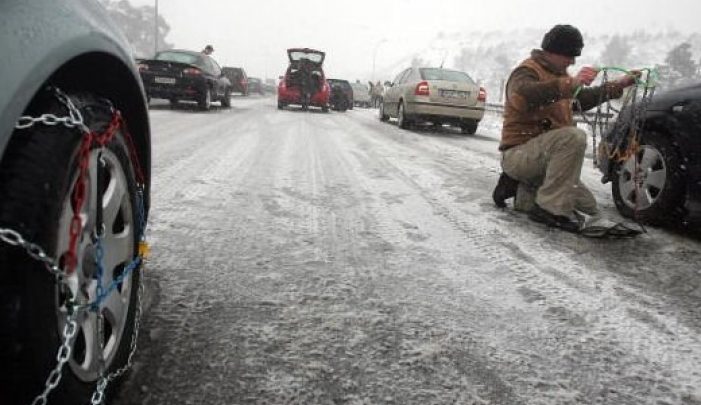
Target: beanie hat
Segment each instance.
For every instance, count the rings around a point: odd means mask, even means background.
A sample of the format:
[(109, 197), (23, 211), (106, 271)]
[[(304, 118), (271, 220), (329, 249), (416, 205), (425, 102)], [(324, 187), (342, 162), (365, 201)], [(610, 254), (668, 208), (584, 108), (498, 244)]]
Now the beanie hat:
[(543, 38), (541, 48), (546, 51), (557, 54), (572, 57), (580, 56), (583, 45), (583, 37), (578, 29), (570, 25), (556, 25), (548, 31)]

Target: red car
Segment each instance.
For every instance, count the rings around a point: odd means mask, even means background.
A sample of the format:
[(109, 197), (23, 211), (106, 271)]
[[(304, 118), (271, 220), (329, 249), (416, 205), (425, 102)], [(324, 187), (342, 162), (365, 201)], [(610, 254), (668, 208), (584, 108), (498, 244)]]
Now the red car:
[(278, 86), (278, 108), (281, 109), (290, 104), (301, 105), (304, 111), (310, 106), (320, 107), (324, 113), (329, 111), (330, 87), (326, 80), (322, 67), (325, 53), (317, 50), (306, 48), (293, 48), (287, 50), (290, 63), (284, 76), (280, 76), (280, 82)]

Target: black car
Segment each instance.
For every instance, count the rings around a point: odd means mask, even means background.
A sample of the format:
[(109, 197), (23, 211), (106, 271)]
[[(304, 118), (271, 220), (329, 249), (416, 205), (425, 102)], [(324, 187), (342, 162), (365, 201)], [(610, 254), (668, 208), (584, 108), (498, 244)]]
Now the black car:
[(168, 99), (173, 105), (181, 100), (196, 101), (201, 109), (208, 110), (211, 106), (211, 101), (220, 101), (222, 106), (229, 107), (232, 88), (231, 82), (222, 74), (222, 70), (213, 58), (200, 52), (181, 50), (168, 50), (157, 53), (154, 59), (146, 59), (139, 62), (139, 70), (148, 98), (159, 98)]
[(240, 93), (244, 96), (249, 95), (249, 87), (248, 78), (246, 72), (243, 68), (237, 67), (223, 67), (222, 70), (223, 74), (228, 78), (232, 85), (232, 92), (236, 92)]
[[(643, 222), (661, 225), (679, 221), (695, 225), (701, 223), (701, 83), (663, 93), (655, 94), (647, 106), (638, 103), (637, 109), (627, 108), (620, 112), (618, 121), (605, 136), (598, 150), (599, 167), (603, 174), (603, 182), (611, 181), (613, 197), (618, 210), (625, 216), (638, 219)], [(624, 153), (631, 143), (630, 122), (637, 122), (631, 111), (638, 111), (641, 118), (637, 120), (642, 127), (640, 134), (640, 145), (635, 153)]]
[(354, 101), (353, 89), (347, 80), (337, 79), (326, 79), (331, 89), (330, 103), (332, 108), (337, 111), (345, 111), (348, 109), (353, 109)]

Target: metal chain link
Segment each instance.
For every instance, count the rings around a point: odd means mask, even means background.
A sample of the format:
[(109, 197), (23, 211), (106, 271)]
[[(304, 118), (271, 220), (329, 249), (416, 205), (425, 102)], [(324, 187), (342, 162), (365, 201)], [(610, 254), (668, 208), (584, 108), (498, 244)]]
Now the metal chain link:
[(45, 383), (44, 391), (33, 400), (32, 405), (46, 405), (49, 393), (58, 386), (62, 377), (62, 370), (65, 364), (70, 358), (72, 348), (71, 346), (72, 340), (75, 336), (78, 329), (76, 319), (79, 311), (74, 311), (69, 307), (69, 311), (63, 331), (63, 342), (59, 349), (56, 357), (57, 361), (57, 365), (55, 367), (50, 373)]
[(130, 349), (126, 364), (122, 367), (106, 376), (102, 376), (97, 385), (91, 399), (91, 405), (98, 405), (102, 404), (105, 395), (105, 391), (109, 383), (123, 375), (128, 370), (133, 366), (133, 357), (136, 351), (140, 327), (141, 317), (143, 310), (142, 305), (142, 300), (145, 289), (145, 283), (144, 274), (143, 270), (140, 274), (140, 283), (137, 295), (137, 305), (135, 314), (135, 318)]
[[(50, 87), (56, 97), (67, 109), (69, 115), (61, 117), (54, 114), (46, 113), (38, 117), (22, 116), (18, 119), (15, 128), (21, 130), (30, 128), (38, 123), (49, 126), (62, 125), (69, 128), (77, 128), (92, 141), (93, 135), (97, 136), (97, 143), (103, 146), (110, 141), (117, 129), (124, 124), (120, 113), (112, 108), (113, 118), (104, 134), (93, 134), (84, 122), (82, 114), (67, 94), (55, 87)], [(100, 299), (91, 305), (75, 306), (72, 297), (70, 297), (67, 304), (68, 312), (63, 332), (63, 341), (56, 356), (57, 364), (50, 373), (46, 381), (44, 391), (33, 400), (32, 405), (45, 405), (48, 399), (48, 395), (59, 385), (64, 365), (69, 361), (72, 349), (71, 344), (78, 330), (77, 318), (80, 311), (87, 309), (96, 310), (95, 304), (99, 305)], [(137, 294), (137, 305), (130, 349), (126, 365), (104, 377), (104, 362), (100, 367), (100, 378), (91, 399), (91, 404), (99, 404), (103, 402), (106, 388), (109, 383), (122, 375), (131, 368), (136, 350), (142, 312), (142, 297), (145, 289), (142, 271)], [(48, 256), (44, 250), (36, 244), (25, 240), (20, 233), (12, 229), (0, 228), (0, 241), (23, 248), (30, 257), (42, 263), (59, 281), (64, 279), (65, 272), (59, 268), (54, 259)], [(130, 264), (129, 271), (125, 271), (119, 279), (114, 281), (102, 295), (102, 299), (116, 288), (132, 270), (143, 267), (144, 262), (140, 256)], [(142, 191), (139, 190), (139, 201), (140, 243), (143, 242), (144, 220)], [(98, 329), (102, 328), (101, 321), (101, 314), (98, 313)], [(142, 182), (143, 176), (139, 168), (138, 173)], [(131, 139), (127, 134), (128, 140), (133, 147)], [(101, 348), (105, 342), (100, 341)], [(102, 336), (102, 332), (97, 335)]]
[(11, 229), (4, 228), (0, 228), (0, 240), (12, 246), (18, 246), (24, 249), (29, 256), (34, 259), (43, 263), (49, 272), (61, 280), (65, 274), (58, 266), (53, 258), (49, 257), (41, 247), (34, 243), (26, 241), (19, 233)]

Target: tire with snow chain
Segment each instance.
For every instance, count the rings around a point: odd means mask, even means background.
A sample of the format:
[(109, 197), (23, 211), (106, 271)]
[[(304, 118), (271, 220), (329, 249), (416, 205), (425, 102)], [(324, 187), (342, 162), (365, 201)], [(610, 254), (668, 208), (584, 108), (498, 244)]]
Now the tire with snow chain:
[(402, 129), (409, 129), (411, 126), (411, 121), (409, 117), (407, 115), (405, 109), (405, 105), (403, 101), (400, 101), (400, 103), (398, 109), (397, 117), (398, 121), (398, 127)]
[(683, 215), (684, 187), (684, 178), (681, 168), (681, 161), (678, 153), (674, 148), (666, 135), (658, 132), (648, 132), (643, 135), (640, 148), (637, 154), (619, 165), (614, 172), (612, 184), (612, 192), (615, 204), (620, 213), (627, 217), (636, 219), (644, 223), (662, 225), (669, 221), (676, 221)]
[(221, 100), (221, 103), (222, 107), (229, 108), (231, 107), (231, 90), (228, 88), (227, 88)]
[[(77, 129), (60, 125), (50, 126), (37, 124), (28, 129), (15, 131), (0, 164), (0, 228), (9, 228), (19, 232), (27, 240), (38, 244), (49, 256), (62, 258), (68, 250), (70, 220), (73, 216), (71, 197), (78, 170), (78, 150), (82, 136)], [(29, 403), (44, 390), (46, 379), (57, 364), (56, 355), (61, 344), (66, 315), (66, 284), (57, 282), (42, 264), (32, 259), (20, 248), (0, 243), (0, 365), (0, 387), (13, 387), (9, 392), (0, 392), (2, 399), (10, 398), (8, 403)], [(137, 257), (140, 228), (135, 175), (123, 134), (119, 131), (103, 150), (95, 148), (90, 151), (85, 201), (80, 214), (84, 228), (78, 237), (76, 270), (65, 279), (74, 285), (80, 301), (93, 302), (97, 289), (97, 267), (94, 261), (97, 245), (91, 237), (98, 221), (97, 196), (101, 195), (104, 252), (102, 285), (105, 289)], [(86, 312), (77, 319), (77, 332), (71, 344), (70, 358), (64, 367), (59, 385), (48, 397), (51, 404), (74, 403), (88, 403), (99, 377), (99, 338), (105, 342), (102, 351), (106, 373), (119, 369), (126, 364), (131, 347), (140, 281), (138, 268), (124, 277), (124, 282), (98, 308), (105, 318), (102, 334), (98, 336), (96, 312)], [(107, 102), (85, 94), (71, 97), (91, 130), (102, 132), (110, 122), (111, 113)], [(36, 97), (26, 114), (34, 117), (46, 112), (66, 117), (68, 111), (50, 94), (42, 94)], [(108, 393), (116, 386), (114, 381), (108, 388)]]
[(389, 115), (386, 114), (384, 108), (384, 102), (380, 102), (378, 108), (378, 113), (380, 121), (385, 122), (389, 120)]
[(210, 110), (211, 108), (212, 97), (210, 88), (206, 86), (204, 93), (200, 95), (200, 97), (198, 101), (198, 106), (201, 110), (206, 111)]

